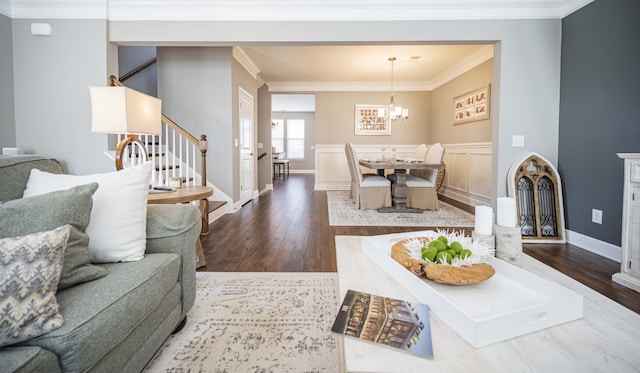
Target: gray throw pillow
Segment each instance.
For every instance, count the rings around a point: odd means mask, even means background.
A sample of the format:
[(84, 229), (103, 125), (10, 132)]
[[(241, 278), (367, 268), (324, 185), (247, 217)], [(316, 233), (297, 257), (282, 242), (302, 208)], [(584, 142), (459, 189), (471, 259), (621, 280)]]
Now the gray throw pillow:
[(0, 273), (6, 273), (10, 276), (0, 276), (0, 347), (27, 340), (49, 332), (62, 326), (64, 320), (59, 311), (59, 305), (55, 295), (63, 264), (65, 247), (69, 236), (70, 226), (66, 225), (57, 229), (13, 238), (0, 238), (0, 255), (3, 259), (0, 263)]
[(104, 277), (107, 273), (106, 269), (90, 264), (88, 252), (89, 237), (85, 232), (88, 225), (93, 201), (92, 197), (98, 186), (97, 182), (64, 190), (5, 202), (0, 204), (0, 238), (21, 236), (53, 229), (67, 224), (71, 225), (69, 241), (65, 253), (61, 279), (58, 285), (58, 291), (76, 284)]

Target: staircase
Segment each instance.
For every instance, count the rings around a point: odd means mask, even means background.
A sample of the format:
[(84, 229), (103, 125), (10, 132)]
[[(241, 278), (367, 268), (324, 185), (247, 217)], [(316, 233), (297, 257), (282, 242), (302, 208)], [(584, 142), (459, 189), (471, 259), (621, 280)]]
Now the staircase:
[[(206, 135), (201, 135), (199, 139), (192, 135), (164, 114), (162, 114), (162, 135), (142, 135), (138, 136), (145, 147), (153, 166), (150, 183), (155, 186), (169, 186), (170, 180), (178, 178), (185, 186), (194, 185), (209, 186), (214, 188), (214, 195), (225, 195), (206, 180), (206, 164), (207, 142)], [(209, 207), (203, 223), (202, 234), (208, 234), (208, 227), (209, 223), (226, 213), (226, 209), (222, 208), (229, 204), (225, 197), (222, 201), (210, 201), (205, 200), (197, 201), (202, 212), (208, 203)], [(140, 164), (142, 160), (137, 148), (132, 146), (122, 159), (124, 167)], [(109, 86), (124, 86), (121, 80), (113, 75), (109, 77)], [(125, 75), (121, 79), (129, 78), (135, 73), (150, 65), (153, 60)], [(126, 135), (117, 135), (117, 142), (121, 141)]]

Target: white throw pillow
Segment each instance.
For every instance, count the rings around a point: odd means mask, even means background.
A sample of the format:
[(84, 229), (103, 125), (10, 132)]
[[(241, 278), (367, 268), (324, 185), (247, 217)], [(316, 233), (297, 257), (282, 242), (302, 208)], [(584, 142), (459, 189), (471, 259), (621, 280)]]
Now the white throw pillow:
[(109, 173), (80, 176), (48, 173), (36, 169), (32, 169), (23, 197), (28, 197), (65, 189), (93, 182), (97, 182), (99, 186), (93, 197), (93, 207), (91, 211), (90, 220), (86, 232), (89, 236), (89, 257), (92, 262), (99, 263), (137, 261), (143, 258), (146, 246), (146, 220), (148, 187), (151, 174), (151, 162), (118, 171)]

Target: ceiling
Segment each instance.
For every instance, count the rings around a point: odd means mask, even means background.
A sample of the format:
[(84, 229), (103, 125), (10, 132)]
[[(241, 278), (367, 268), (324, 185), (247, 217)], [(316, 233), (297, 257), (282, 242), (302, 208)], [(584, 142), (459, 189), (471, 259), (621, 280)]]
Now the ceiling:
[(393, 68), (394, 91), (420, 91), (431, 90), (485, 61), (493, 56), (493, 45), (343, 45), (336, 46), (244, 46), (239, 49), (255, 66), (260, 78), (269, 85), (271, 91), (334, 91), (339, 90), (361, 91), (391, 90), (392, 64), (388, 58), (395, 57)]
[[(393, 65), (393, 91), (430, 91), (485, 61), (493, 57), (493, 45), (487, 45), (343, 45), (338, 46), (244, 46), (236, 49), (244, 58), (249, 60), (258, 76), (268, 85), (271, 92), (288, 93), (331, 91), (391, 91), (392, 65), (388, 58), (395, 57)], [(313, 111), (313, 99), (298, 95), (280, 96), (273, 100), (273, 111)]]

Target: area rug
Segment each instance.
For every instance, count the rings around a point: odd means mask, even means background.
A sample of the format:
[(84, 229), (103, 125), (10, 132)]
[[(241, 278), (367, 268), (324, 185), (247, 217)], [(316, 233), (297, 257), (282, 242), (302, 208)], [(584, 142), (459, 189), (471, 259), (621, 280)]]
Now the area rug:
[(185, 328), (168, 339), (146, 368), (144, 372), (261, 372), (341, 372), (343, 365), (342, 340), (330, 330), (338, 310), (340, 300), (337, 277), (337, 273), (265, 273), (197, 272), (197, 293), (194, 307), (190, 310)]
[(470, 227), (474, 226), (474, 216), (469, 213), (444, 202), (439, 200), (438, 204), (439, 210), (435, 211), (427, 210), (421, 213), (380, 213), (374, 209), (358, 210), (349, 198), (349, 191), (327, 191), (327, 197), (329, 217), (329, 224), (332, 226), (407, 226), (430, 227)]

